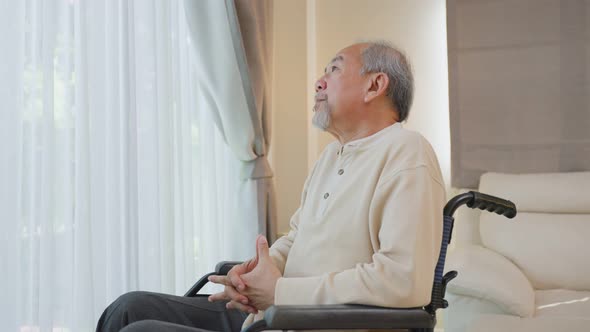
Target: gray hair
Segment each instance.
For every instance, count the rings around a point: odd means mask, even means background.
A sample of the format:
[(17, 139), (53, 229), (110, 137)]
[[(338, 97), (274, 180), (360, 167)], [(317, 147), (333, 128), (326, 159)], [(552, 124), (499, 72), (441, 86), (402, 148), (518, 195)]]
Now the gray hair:
[(400, 122), (406, 120), (413, 100), (414, 84), (413, 76), (410, 63), (404, 53), (385, 41), (375, 41), (371, 42), (367, 42), (368, 46), (361, 52), (362, 66), (361, 71), (361, 75), (381, 72), (387, 75), (389, 79), (389, 84), (386, 91), (386, 95), (391, 101), (393, 106), (397, 109)]

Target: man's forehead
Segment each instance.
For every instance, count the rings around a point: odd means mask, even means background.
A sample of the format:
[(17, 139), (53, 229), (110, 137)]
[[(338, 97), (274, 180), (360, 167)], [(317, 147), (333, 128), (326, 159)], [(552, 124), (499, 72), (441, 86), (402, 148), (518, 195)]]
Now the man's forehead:
[[(345, 59), (349, 64), (352, 58), (354, 63), (354, 58), (361, 55), (360, 54), (360, 53), (365, 46), (366, 48), (366, 45), (362, 43), (358, 44), (355, 44), (345, 48), (339, 51), (338, 54), (327, 64), (329, 65), (336, 62), (344, 62)], [(324, 71), (325, 73), (327, 70), (327, 66)]]
[(345, 48), (339, 51), (329, 63), (333, 63), (339, 61), (343, 61), (346, 59), (354, 58), (358, 55), (360, 55), (361, 51), (365, 46), (364, 44), (356, 44)]

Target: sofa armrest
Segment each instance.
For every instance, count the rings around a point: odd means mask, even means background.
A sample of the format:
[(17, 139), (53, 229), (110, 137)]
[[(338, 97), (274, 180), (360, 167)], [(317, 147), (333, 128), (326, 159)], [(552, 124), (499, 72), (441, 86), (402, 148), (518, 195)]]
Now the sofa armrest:
[(467, 246), (456, 249), (450, 256), (447, 262), (447, 269), (459, 271), (458, 277), (447, 285), (447, 290), (452, 293), (483, 299), (497, 304), (500, 308), (508, 313), (522, 317), (531, 317), (534, 313), (535, 296), (531, 283), (518, 267), (506, 258), (495, 252), (480, 246)]

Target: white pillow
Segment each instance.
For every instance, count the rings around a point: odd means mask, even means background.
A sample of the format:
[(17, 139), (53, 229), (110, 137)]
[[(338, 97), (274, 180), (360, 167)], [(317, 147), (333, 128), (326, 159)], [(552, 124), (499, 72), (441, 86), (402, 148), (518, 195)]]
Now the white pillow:
[(521, 317), (530, 317), (534, 314), (535, 296), (533, 288), (524, 274), (509, 260), (493, 251), (480, 246), (473, 246), (469, 245), (455, 250), (450, 256), (445, 269), (458, 271), (458, 276), (450, 282), (447, 288), (450, 292), (459, 295), (471, 296), (493, 302), (508, 314), (517, 315)]

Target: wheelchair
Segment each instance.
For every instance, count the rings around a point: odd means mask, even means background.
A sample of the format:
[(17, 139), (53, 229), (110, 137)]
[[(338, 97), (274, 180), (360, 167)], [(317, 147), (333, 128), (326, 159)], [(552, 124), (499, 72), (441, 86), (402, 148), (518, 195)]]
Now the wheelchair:
[[(477, 208), (498, 214), (513, 219), (517, 213), (515, 204), (507, 200), (474, 191), (470, 191), (456, 196), (447, 202), (443, 211), (443, 233), (440, 253), (435, 270), (430, 304), (423, 307), (413, 308), (390, 308), (352, 304), (324, 305), (282, 305), (269, 307), (264, 314), (264, 319), (255, 322), (241, 332), (255, 332), (267, 330), (312, 330), (335, 329), (395, 329), (408, 330), (412, 332), (433, 332), (436, 324), (436, 310), (447, 307), (448, 303), (444, 298), (447, 284), (458, 275), (457, 271), (450, 271), (443, 275), (447, 247), (450, 242), (454, 221), (453, 215), (456, 209), (465, 204), (470, 208)], [(208, 281), (208, 277), (212, 275), (226, 275), (233, 266), (242, 262), (220, 262), (216, 267), (214, 272), (208, 274), (199, 279), (184, 296), (188, 297), (205, 296), (197, 293)]]

